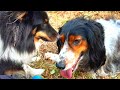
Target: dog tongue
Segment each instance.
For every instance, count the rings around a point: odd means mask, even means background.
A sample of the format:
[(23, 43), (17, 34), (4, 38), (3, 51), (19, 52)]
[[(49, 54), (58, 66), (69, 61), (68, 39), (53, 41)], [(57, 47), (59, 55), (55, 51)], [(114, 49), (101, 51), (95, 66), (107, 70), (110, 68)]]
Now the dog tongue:
[(64, 78), (66, 78), (70, 79), (72, 76), (72, 68), (71, 68), (67, 70), (61, 70), (60, 73)]

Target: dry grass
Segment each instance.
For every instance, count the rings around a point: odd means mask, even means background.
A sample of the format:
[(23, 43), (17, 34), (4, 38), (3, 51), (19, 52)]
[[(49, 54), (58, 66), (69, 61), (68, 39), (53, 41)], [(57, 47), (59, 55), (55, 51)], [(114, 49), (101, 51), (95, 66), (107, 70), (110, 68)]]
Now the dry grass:
[[(51, 25), (56, 29), (57, 32), (59, 30), (59, 26), (60, 27), (67, 21), (80, 16), (85, 16), (87, 18), (95, 19), (102, 18), (115, 17), (116, 19), (120, 19), (120, 11), (47, 11), (48, 15), (49, 16)], [(57, 53), (57, 47), (55, 42), (47, 42), (49, 43), (44, 43), (40, 48), (40, 50), (39, 54), (40, 60), (34, 63), (32, 63), (34, 64), (30, 66), (33, 66), (35, 68), (44, 68), (45, 70), (44, 74), (43, 72), (43, 77), (47, 79), (63, 79), (63, 77), (61, 77), (59, 73), (59, 68), (58, 70), (55, 66), (55, 63), (54, 62), (50, 60), (46, 60), (44, 57), (44, 53), (49, 52)], [(92, 79), (92, 75), (88, 73), (82, 72), (81, 73), (78, 69), (73, 75), (73, 78), (71, 79)], [(120, 79), (120, 75), (117, 76), (113, 78), (114, 77), (106, 77), (106, 79)], [(99, 76), (98, 78), (100, 78)]]

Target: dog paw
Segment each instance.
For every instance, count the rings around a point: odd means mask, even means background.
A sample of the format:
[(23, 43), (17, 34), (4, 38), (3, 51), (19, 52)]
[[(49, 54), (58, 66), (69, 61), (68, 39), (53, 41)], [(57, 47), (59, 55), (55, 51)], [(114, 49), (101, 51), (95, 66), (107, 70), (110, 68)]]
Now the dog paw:
[(48, 52), (46, 53), (45, 54), (45, 59), (51, 59), (52, 53)]
[(53, 61), (58, 62), (60, 61), (59, 56), (58, 54), (54, 54), (54, 53), (47, 52), (46, 54), (45, 52), (45, 59), (49, 59)]
[(28, 79), (33, 76), (36, 75), (40, 75), (44, 73), (45, 69), (37, 69), (33, 68), (26, 64), (23, 64), (22, 66), (25, 72), (26, 76), (27, 80)]
[(40, 57), (34, 56), (36, 57), (33, 57), (31, 62), (35, 62), (40, 60)]
[(98, 69), (96, 73), (98, 77), (104, 77), (102, 78), (108, 77), (109, 74), (105, 73), (105, 71), (100, 69), (99, 71)]

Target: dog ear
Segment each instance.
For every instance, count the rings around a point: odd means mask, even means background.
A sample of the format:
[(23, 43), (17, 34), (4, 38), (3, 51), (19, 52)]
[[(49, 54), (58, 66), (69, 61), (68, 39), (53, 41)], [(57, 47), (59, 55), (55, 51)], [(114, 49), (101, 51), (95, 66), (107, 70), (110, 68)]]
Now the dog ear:
[(102, 25), (96, 22), (88, 22), (90, 23), (86, 23), (86, 26), (89, 28), (87, 29), (88, 31), (87, 35), (88, 34), (87, 36), (89, 37), (87, 37), (89, 45), (89, 58), (90, 58), (89, 62), (88, 62), (92, 70), (93, 69), (96, 71), (100, 66), (104, 64), (106, 59), (105, 54), (104, 38), (104, 36), (103, 27), (101, 26)]

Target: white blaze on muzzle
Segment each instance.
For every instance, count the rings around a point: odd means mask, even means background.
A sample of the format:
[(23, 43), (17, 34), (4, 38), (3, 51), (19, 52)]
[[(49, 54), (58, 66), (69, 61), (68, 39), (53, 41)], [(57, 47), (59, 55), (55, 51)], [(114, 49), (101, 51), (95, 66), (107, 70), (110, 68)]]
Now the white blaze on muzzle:
[(72, 53), (72, 49), (71, 51), (70, 48), (66, 40), (64, 44), (64, 45), (59, 54), (60, 61), (64, 61), (66, 65), (65, 70), (66, 70), (72, 67), (73, 64), (75, 64), (75, 60), (73, 59), (75, 59), (75, 55), (73, 51)]

